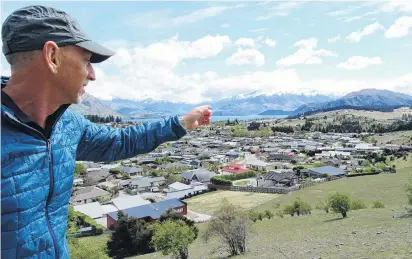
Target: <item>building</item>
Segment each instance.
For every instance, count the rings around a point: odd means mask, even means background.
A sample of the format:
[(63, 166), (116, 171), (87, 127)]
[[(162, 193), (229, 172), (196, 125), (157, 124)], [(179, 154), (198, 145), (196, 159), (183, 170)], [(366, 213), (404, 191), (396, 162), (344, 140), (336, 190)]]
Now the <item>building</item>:
[[(161, 215), (167, 211), (167, 210), (172, 209), (178, 212), (182, 215), (187, 215), (187, 204), (184, 202), (177, 199), (168, 199), (170, 200), (165, 200), (154, 203), (133, 207), (121, 211), (129, 217), (133, 217), (139, 219), (145, 220), (147, 222), (154, 222), (159, 219)], [(118, 216), (118, 212), (111, 212), (107, 214), (107, 228), (114, 229), (119, 226), (117, 224)]]
[(232, 163), (231, 163), (228, 165), (229, 166), (222, 169), (223, 173), (221, 174), (238, 174), (245, 173), (249, 171), (249, 169), (245, 168), (242, 164)]
[(336, 176), (338, 177), (343, 176), (346, 174), (344, 170), (336, 167), (330, 166), (323, 166), (321, 167), (312, 168), (304, 169), (300, 170), (300, 173), (304, 175), (305, 177), (318, 178), (324, 178), (325, 174), (329, 175), (330, 176)]

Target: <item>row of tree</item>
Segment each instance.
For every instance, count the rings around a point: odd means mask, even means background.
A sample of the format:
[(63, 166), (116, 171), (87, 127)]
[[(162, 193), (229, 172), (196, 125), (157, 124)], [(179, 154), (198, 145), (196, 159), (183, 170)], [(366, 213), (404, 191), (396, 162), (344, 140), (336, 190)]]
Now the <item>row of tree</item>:
[(91, 122), (98, 123), (110, 123), (112, 122), (121, 123), (122, 121), (121, 117), (116, 116), (115, 118), (113, 115), (107, 116), (91, 115), (85, 115), (85, 118), (91, 121)]

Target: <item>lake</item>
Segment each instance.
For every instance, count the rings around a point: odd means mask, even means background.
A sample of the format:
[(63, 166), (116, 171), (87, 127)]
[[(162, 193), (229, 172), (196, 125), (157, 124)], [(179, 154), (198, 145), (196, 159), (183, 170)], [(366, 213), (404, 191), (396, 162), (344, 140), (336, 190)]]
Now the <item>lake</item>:
[[(236, 119), (240, 121), (250, 120), (263, 119), (275, 119), (288, 117), (285, 115), (248, 115), (244, 116), (240, 115), (242, 116), (212, 116), (212, 122), (225, 121), (229, 120), (232, 121)], [(143, 118), (139, 119), (132, 119), (129, 121), (146, 122), (151, 122), (156, 121), (161, 119), (163, 118)]]

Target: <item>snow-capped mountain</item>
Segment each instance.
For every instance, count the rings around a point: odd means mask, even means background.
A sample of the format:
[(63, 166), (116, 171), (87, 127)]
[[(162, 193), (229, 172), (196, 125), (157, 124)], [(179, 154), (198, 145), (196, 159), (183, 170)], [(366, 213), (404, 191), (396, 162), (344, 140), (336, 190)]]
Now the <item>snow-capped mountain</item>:
[[(255, 115), (270, 110), (281, 110), (292, 111), (304, 104), (329, 101), (334, 99), (326, 95), (322, 95), (318, 94), (314, 95), (294, 94), (283, 93), (279, 94), (267, 95), (260, 92), (252, 92), (245, 94), (237, 95), (232, 97), (209, 103), (213, 107), (214, 115), (222, 116), (227, 115)], [(155, 116), (161, 115), (182, 114), (194, 107), (199, 105), (203, 105), (205, 103), (195, 104), (178, 103), (166, 101), (157, 101), (152, 99), (148, 99), (140, 101), (136, 101), (114, 98), (113, 100), (104, 102), (112, 108), (125, 115), (132, 116), (152, 114)]]

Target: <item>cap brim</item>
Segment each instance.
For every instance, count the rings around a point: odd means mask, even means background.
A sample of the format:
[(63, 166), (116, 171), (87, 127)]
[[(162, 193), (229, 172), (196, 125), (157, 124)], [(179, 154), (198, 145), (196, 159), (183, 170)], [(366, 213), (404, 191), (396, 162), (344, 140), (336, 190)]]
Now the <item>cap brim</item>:
[(93, 63), (99, 63), (104, 61), (115, 54), (116, 53), (107, 48), (95, 42), (91, 41), (85, 41), (75, 44), (75, 45), (87, 50), (91, 52), (92, 54), (90, 62)]

